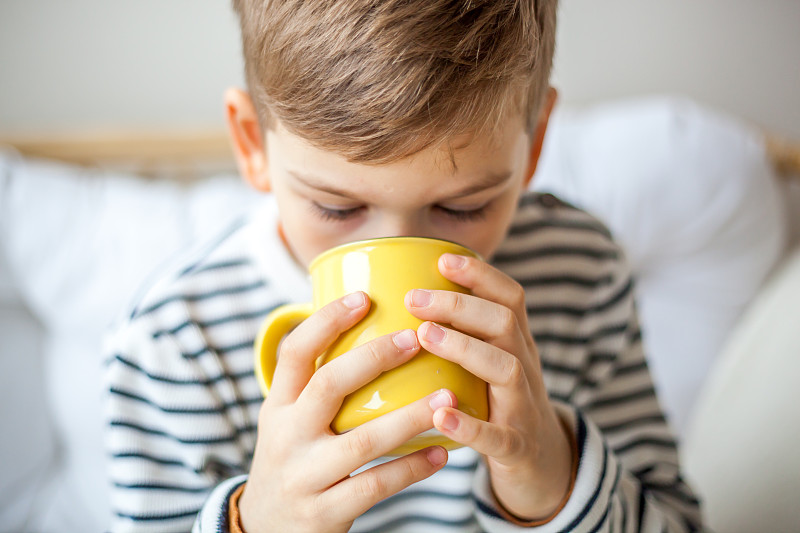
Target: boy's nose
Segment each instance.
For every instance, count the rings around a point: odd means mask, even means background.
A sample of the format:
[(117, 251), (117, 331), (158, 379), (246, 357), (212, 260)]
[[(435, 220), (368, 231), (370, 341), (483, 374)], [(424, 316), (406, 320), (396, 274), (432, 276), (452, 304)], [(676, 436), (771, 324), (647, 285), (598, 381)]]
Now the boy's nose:
[(398, 216), (396, 217), (387, 217), (380, 226), (380, 237), (426, 236), (426, 225), (417, 220), (413, 217), (407, 216)]

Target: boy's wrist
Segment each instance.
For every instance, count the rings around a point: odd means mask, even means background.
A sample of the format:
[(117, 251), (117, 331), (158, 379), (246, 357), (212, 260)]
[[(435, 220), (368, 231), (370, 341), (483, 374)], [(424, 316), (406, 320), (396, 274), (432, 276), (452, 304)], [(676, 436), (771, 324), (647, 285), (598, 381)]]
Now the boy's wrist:
[(260, 524), (258, 520), (254, 520), (258, 514), (254, 510), (253, 506), (255, 501), (259, 500), (256, 487), (253, 483), (247, 482), (240, 487), (239, 496), (236, 502), (236, 509), (239, 531), (230, 530), (234, 533), (255, 533), (265, 530), (264, 524)]
[[(533, 512), (525, 516), (516, 513), (505, 506), (491, 482), (489, 488), (499, 513), (504, 519), (516, 525), (527, 527), (534, 527), (543, 525), (551, 521), (562, 511), (572, 494), (576, 481), (579, 463), (579, 456), (576, 438), (568, 424), (561, 416), (557, 416), (562, 431), (569, 444), (571, 463), (568, 484), (557, 504), (548, 506), (547, 510), (540, 512)], [(537, 518), (529, 518), (532, 516)]]

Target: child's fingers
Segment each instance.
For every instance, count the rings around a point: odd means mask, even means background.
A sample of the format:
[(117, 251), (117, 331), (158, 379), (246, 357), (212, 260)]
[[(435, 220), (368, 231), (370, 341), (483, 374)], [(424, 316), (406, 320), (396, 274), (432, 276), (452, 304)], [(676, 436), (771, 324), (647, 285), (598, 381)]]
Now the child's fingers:
[(447, 452), (440, 446), (428, 448), (369, 469), (337, 484), (320, 496), (320, 505), (334, 517), (343, 521), (360, 516), (380, 501), (430, 476), (442, 468), (447, 460)]
[(271, 401), (281, 404), (294, 402), (308, 383), (315, 370), (315, 363), (318, 357), (343, 333), (364, 317), (370, 306), (370, 300), (364, 292), (356, 292), (333, 301), (314, 313), (287, 336), (281, 344), (272, 387), (269, 394)]
[(520, 324), (527, 324), (527, 315), (525, 305), (525, 292), (522, 286), (509, 276), (491, 265), (475, 258), (451, 254), (443, 254), (439, 259), (438, 265), (441, 273), (448, 279), (470, 290), (477, 297), (497, 303), (510, 309), (515, 313)]
[(405, 304), (410, 313), (421, 319), (450, 324), (455, 328), (467, 334), (496, 344), (506, 350), (511, 350), (522, 340), (521, 333), (523, 325), (518, 322), (518, 317), (510, 308), (477, 296), (450, 291), (413, 289), (405, 295)]
[(451, 391), (441, 390), (433, 393), (404, 407), (397, 409), (360, 426), (347, 433), (333, 438), (335, 444), (337, 461), (331, 463), (327, 474), (336, 479), (341, 479), (370, 461), (386, 455), (416, 436), (433, 428), (433, 412), (442, 407), (457, 407), (457, 399)]
[(425, 322), (418, 328), (418, 336), (423, 348), (444, 359), (456, 363), (491, 386), (494, 397), (503, 406), (515, 406), (530, 389), (530, 384), (528, 380), (525, 365), (521, 360), (512, 354), (493, 345), (460, 332), (431, 322)]
[(456, 409), (445, 408), (437, 410), (434, 414), (433, 419), (436, 428), (452, 440), (473, 449), (480, 454), (500, 460), (518, 454), (525, 445), (520, 434), (508, 427), (503, 427), (474, 418)]
[(420, 346), (414, 330), (407, 329), (379, 337), (353, 349), (322, 366), (311, 378), (297, 400), (299, 410), (298, 415), (306, 426), (318, 432), (320, 427), (328, 427), (340, 408), (343, 398), (378, 377), (383, 372), (396, 367), (412, 358), (419, 350)]

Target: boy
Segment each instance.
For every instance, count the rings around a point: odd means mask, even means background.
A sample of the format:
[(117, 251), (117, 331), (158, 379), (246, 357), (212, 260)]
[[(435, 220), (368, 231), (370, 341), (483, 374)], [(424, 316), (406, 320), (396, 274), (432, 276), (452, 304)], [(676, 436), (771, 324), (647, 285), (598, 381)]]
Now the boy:
[[(248, 93), (231, 88), (225, 95), (230, 136), (241, 174), (256, 188), (269, 193), (262, 209), (186, 262), (148, 293), (110, 341), (109, 445), (118, 531), (227, 531), (514, 531), (530, 527), (546, 531), (684, 531), (700, 529), (698, 503), (679, 475), (675, 445), (660, 411), (641, 349), (630, 274), (605, 229), (588, 215), (549, 196), (525, 193), (535, 170), (556, 92), (548, 86), (555, 31), (556, 0), (480, 1), (413, 0), (304, 2), (300, 0), (234, 0), (242, 29)], [(314, 373), (313, 362), (336, 337), (364, 317), (370, 304), (367, 294), (353, 293), (322, 308), (284, 339), (270, 396), (262, 403), (253, 374), (252, 343), (262, 318), (278, 304), (311, 299), (305, 269), (316, 254), (344, 242), (396, 235), (421, 235), (456, 241), (475, 250), (490, 263), (445, 254), (438, 263), (442, 275), (472, 290), (469, 297), (443, 291), (411, 291), (404, 302), (411, 313), (426, 321), (417, 331), (400, 331), (358, 347)], [(440, 391), (341, 436), (328, 428), (344, 396), (380, 374), (411, 359), (422, 347), (465, 368), (489, 383), (490, 418), (484, 423), (459, 412), (452, 392)], [(395, 459), (380, 458), (412, 436), (434, 427), (465, 447), (449, 453), (437, 446)]]

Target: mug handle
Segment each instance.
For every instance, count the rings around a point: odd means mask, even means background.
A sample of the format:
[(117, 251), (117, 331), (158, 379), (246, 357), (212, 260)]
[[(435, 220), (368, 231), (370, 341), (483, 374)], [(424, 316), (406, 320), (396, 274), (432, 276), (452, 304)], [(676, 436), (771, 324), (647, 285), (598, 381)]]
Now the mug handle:
[(254, 348), (255, 360), (254, 364), (256, 377), (264, 398), (268, 394), (276, 367), (279, 345), (284, 336), (312, 314), (314, 310), (312, 303), (303, 303), (301, 304), (287, 304), (277, 308), (267, 315), (255, 340)]

